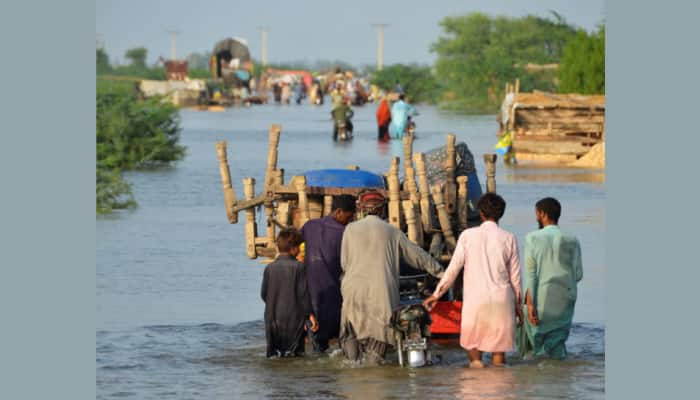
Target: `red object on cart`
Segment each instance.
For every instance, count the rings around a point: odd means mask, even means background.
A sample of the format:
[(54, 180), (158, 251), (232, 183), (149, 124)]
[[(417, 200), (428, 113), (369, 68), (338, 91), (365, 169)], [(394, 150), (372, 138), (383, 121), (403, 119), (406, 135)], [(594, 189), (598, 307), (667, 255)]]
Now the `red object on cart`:
[(459, 334), (460, 330), (461, 314), (462, 302), (458, 301), (438, 301), (430, 312), (432, 323), (430, 327), (431, 334)]

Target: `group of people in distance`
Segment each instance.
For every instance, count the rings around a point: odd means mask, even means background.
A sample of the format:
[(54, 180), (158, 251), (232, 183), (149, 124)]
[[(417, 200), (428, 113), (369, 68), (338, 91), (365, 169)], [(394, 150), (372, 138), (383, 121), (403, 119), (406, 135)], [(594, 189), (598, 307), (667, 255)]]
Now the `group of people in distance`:
[[(574, 236), (562, 232), (558, 226), (562, 205), (550, 196), (535, 203), (535, 214), (539, 229), (526, 235), (524, 271), (522, 275), (517, 237), (498, 225), (506, 207), (505, 199), (494, 193), (485, 193), (477, 203), (482, 223), (461, 233), (449, 265), (446, 270), (433, 257), (408, 239), (404, 233), (386, 221), (386, 198), (377, 190), (365, 190), (356, 199), (348, 194), (334, 197), (331, 215), (309, 221), (298, 231), (292, 228), (282, 230), (277, 237), (279, 257), (265, 268), (261, 294), (265, 307), (265, 327), (268, 357), (304, 355), (304, 339), (309, 335), (315, 351), (324, 352), (329, 349), (329, 340), (336, 337), (344, 355), (351, 360), (378, 363), (383, 360), (388, 348), (395, 345), (389, 322), (393, 311), (399, 306), (399, 283), (400, 263), (422, 270), (440, 280), (433, 294), (423, 301), (423, 305), (430, 310), (452, 285), (462, 270), (464, 279), (460, 343), (467, 352), (471, 367), (483, 367), (482, 353), (492, 353), (493, 366), (505, 365), (505, 353), (515, 351), (516, 345), (522, 357), (547, 357), (561, 359), (567, 356), (565, 344), (571, 327), (577, 294), (577, 283), (583, 278), (580, 244)], [(302, 242), (305, 249), (303, 263), (299, 261)]]

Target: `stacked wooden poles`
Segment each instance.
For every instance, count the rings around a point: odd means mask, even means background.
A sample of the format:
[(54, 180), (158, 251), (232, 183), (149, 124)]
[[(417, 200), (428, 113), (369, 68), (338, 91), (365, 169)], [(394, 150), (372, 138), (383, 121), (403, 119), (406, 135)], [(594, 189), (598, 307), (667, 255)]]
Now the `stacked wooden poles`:
[(228, 220), (233, 224), (238, 222), (238, 214), (232, 210), (232, 208), (236, 201), (235, 192), (232, 186), (230, 171), (227, 159), (227, 144), (224, 140), (216, 143), (216, 148), (224, 196), (225, 207)]
[(486, 170), (486, 191), (490, 193), (496, 193), (496, 181), (495, 179), (497, 154), (483, 154)]
[[(415, 178), (415, 170), (413, 166), (413, 136), (403, 136), (404, 156), (404, 191), (409, 191), (411, 208), (409, 211), (405, 200), (402, 204), (404, 209), (404, 215), (408, 226), (408, 230), (414, 229), (415, 233), (415, 240), (408, 237), (417, 244), (422, 247), (424, 242), (424, 233), (422, 221), (420, 219), (416, 219), (416, 215), (421, 215), (420, 210), (420, 197)], [(408, 225), (411, 219), (416, 222), (415, 226)]]

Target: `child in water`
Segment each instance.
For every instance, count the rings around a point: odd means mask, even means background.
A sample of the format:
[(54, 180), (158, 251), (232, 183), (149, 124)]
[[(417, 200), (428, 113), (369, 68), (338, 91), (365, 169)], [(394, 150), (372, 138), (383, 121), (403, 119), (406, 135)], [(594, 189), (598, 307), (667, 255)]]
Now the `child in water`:
[(318, 323), (312, 311), (305, 272), (305, 266), (296, 259), (299, 254), (302, 241), (302, 236), (295, 228), (281, 230), (276, 240), (279, 254), (275, 260), (265, 268), (260, 296), (265, 303), (265, 330), (267, 345), (267, 357), (277, 356), (282, 357), (300, 356), (304, 354), (304, 343), (307, 318), (310, 322), (310, 329), (314, 332), (318, 330)]

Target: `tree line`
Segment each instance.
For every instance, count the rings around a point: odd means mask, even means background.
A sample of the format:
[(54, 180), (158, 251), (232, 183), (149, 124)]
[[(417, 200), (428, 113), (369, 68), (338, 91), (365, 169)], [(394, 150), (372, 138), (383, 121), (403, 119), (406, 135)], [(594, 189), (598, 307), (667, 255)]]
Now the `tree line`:
[(605, 28), (601, 24), (593, 33), (578, 29), (568, 23), (559, 15), (553, 12), (550, 18), (529, 15), (517, 18), (500, 16), (493, 17), (480, 13), (446, 17), (440, 23), (443, 33), (430, 48), (438, 57), (434, 65), (391, 65), (374, 74), (372, 82), (386, 90), (393, 88), (396, 81), (400, 81), (408, 97), (414, 101), (438, 104), (444, 108), (476, 113), (489, 113), (496, 112), (503, 98), (506, 83), (519, 79), (521, 91), (531, 91), (535, 89), (554, 92), (570, 92), (584, 94), (605, 94)]

